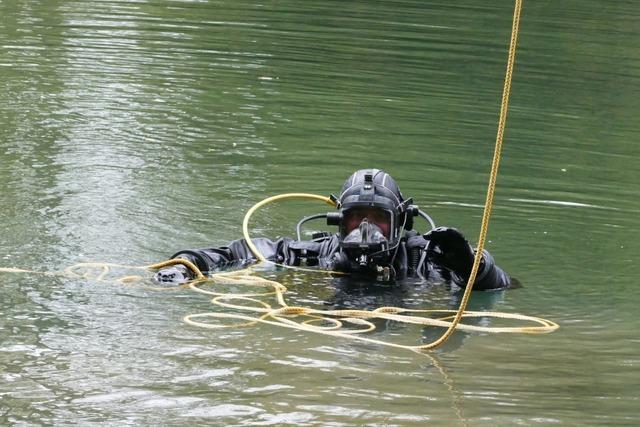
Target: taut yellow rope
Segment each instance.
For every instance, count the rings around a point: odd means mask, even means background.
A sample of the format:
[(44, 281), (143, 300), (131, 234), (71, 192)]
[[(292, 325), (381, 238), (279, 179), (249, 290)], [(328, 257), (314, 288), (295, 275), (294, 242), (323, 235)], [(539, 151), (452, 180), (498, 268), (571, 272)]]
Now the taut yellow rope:
[(431, 349), (436, 348), (444, 343), (452, 334), (463, 315), (470, 296), (481, 261), (493, 204), (493, 199), (498, 172), (509, 101), (510, 92), (519, 28), (520, 17), (522, 6), (522, 0), (515, 0), (514, 10), (510, 43), (499, 118), (495, 146), (487, 191), (484, 209), (475, 257), (471, 272), (458, 310), (450, 326), (440, 338), (429, 344), (422, 347), (424, 349)]

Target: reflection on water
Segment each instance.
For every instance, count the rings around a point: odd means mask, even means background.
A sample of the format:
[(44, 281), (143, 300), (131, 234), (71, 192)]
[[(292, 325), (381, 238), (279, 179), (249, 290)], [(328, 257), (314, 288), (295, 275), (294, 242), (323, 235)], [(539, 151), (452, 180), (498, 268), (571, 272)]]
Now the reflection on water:
[[(0, 209), (3, 231), (1, 265), (53, 271), (80, 261), (111, 261), (137, 265), (161, 259), (179, 249), (220, 244), (239, 236), (242, 213), (265, 196), (288, 191), (335, 193), (352, 170), (372, 165), (386, 169), (438, 224), (456, 226), (475, 240), (495, 131), (513, 3), (466, 0), (453, 5), (406, 1), (257, 3), (248, 1), (0, 1), (0, 147), (2, 151)], [(185, 326), (182, 316), (212, 309), (207, 299), (190, 292), (158, 292), (90, 281), (7, 274), (0, 275), (0, 424), (163, 424), (206, 423), (276, 425), (422, 425), (429, 421), (445, 425), (635, 425), (638, 388), (635, 308), (638, 242), (638, 121), (638, 11), (629, 2), (568, 1), (560, 3), (525, 2), (506, 138), (488, 247), (502, 266), (524, 284), (520, 290), (474, 296), (469, 307), (545, 316), (561, 324), (561, 330), (546, 336), (459, 334), (433, 358), (268, 327), (206, 331)], [(316, 275), (279, 273), (292, 302), (308, 305), (449, 307), (457, 304), (457, 295), (441, 288), (351, 289)], [(299, 217), (327, 210), (321, 205), (287, 202), (261, 211), (254, 220), (254, 234), (293, 235)], [(382, 325), (375, 337), (430, 340), (437, 331), (419, 331), (390, 323)]]

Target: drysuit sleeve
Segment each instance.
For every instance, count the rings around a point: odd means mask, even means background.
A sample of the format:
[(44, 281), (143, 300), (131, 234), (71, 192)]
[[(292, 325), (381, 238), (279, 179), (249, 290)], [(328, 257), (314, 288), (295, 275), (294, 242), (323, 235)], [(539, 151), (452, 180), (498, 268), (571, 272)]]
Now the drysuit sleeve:
[[(257, 260), (244, 239), (240, 239), (231, 242), (226, 246), (184, 250), (180, 251), (171, 256), (171, 258), (181, 258), (189, 261), (196, 265), (201, 272), (206, 273), (220, 270), (235, 265), (240, 266), (252, 263)], [(291, 239), (284, 238), (274, 241), (264, 238), (257, 238), (252, 240), (254, 244), (262, 255), (268, 260), (287, 263), (291, 262), (288, 256), (288, 245)], [(158, 283), (179, 284), (185, 283), (195, 277), (184, 265), (174, 265), (160, 270), (153, 276)]]
[[(246, 239), (239, 239), (231, 242), (226, 246), (186, 250), (179, 251), (170, 258), (181, 258), (186, 259), (194, 263), (201, 271), (206, 272), (216, 271), (231, 265), (251, 263), (258, 261), (247, 244)], [(288, 246), (291, 239), (284, 238), (273, 241), (266, 238), (256, 238), (251, 240), (258, 250), (266, 259), (276, 262), (287, 262), (289, 257), (288, 250)]]
[[(318, 266), (322, 268), (330, 268), (332, 256), (337, 249), (337, 235), (328, 235), (323, 238), (313, 241), (295, 241), (290, 238), (286, 237), (273, 241), (266, 238), (255, 238), (251, 240), (258, 250), (267, 260), (286, 265), (300, 265), (302, 261), (307, 266)], [(233, 266), (243, 266), (258, 261), (243, 238), (231, 242), (226, 246), (184, 250), (175, 253), (171, 258), (181, 258), (191, 261), (204, 273), (218, 271)], [(184, 283), (193, 278), (187, 268), (181, 265), (175, 265), (159, 270), (155, 276), (155, 280), (162, 283), (177, 284)]]
[[(487, 250), (483, 250), (482, 261), (473, 286), (473, 290), (493, 290), (504, 289), (510, 286), (511, 282), (509, 275), (496, 265), (493, 257)], [(465, 287), (467, 280), (465, 280), (460, 286)]]

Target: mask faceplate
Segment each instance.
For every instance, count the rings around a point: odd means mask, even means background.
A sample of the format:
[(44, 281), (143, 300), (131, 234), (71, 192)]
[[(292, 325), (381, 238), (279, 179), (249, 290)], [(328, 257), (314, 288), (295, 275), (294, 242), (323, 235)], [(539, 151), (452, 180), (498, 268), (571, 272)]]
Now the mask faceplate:
[(370, 223), (365, 217), (358, 227), (354, 229), (344, 238), (340, 244), (343, 253), (345, 254), (352, 266), (359, 270), (366, 269), (376, 269), (380, 266), (386, 266), (390, 263), (389, 242), (380, 228), (376, 224)]

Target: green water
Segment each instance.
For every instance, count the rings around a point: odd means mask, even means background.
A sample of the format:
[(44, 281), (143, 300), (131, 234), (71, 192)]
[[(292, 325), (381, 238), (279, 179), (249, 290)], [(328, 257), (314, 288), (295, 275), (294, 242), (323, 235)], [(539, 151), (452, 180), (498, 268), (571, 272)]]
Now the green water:
[[(162, 260), (179, 249), (221, 244), (240, 236), (242, 214), (264, 196), (292, 191), (334, 194), (353, 169), (372, 166), (386, 169), (438, 224), (457, 226), (473, 241), (478, 232), (496, 126), (513, 6), (511, 2), (339, 1), (192, 1), (0, 0), (0, 177), (0, 266), (56, 271), (80, 261), (106, 261), (137, 265)], [(474, 294), (470, 308), (538, 315), (557, 321), (562, 328), (550, 335), (458, 334), (433, 357), (268, 326), (214, 331), (192, 328), (181, 321), (186, 314), (215, 310), (204, 295), (188, 292), (160, 292), (86, 280), (0, 273), (0, 425), (425, 425), (509, 426), (514, 425), (639, 425), (640, 369), (637, 310), (640, 197), (638, 191), (640, 112), (640, 12), (635, 1), (525, 1), (506, 140), (488, 246), (500, 265), (523, 283), (523, 288), (496, 294)], [(290, 286), (289, 303), (381, 306), (390, 303), (429, 308), (455, 305), (455, 298), (444, 289), (415, 286), (396, 292), (340, 296), (335, 282), (311, 273), (267, 273)], [(292, 235), (298, 217), (327, 210), (321, 204), (292, 202), (261, 210), (254, 221), (253, 233), (271, 236)], [(390, 323), (372, 337), (416, 344), (434, 334)]]

